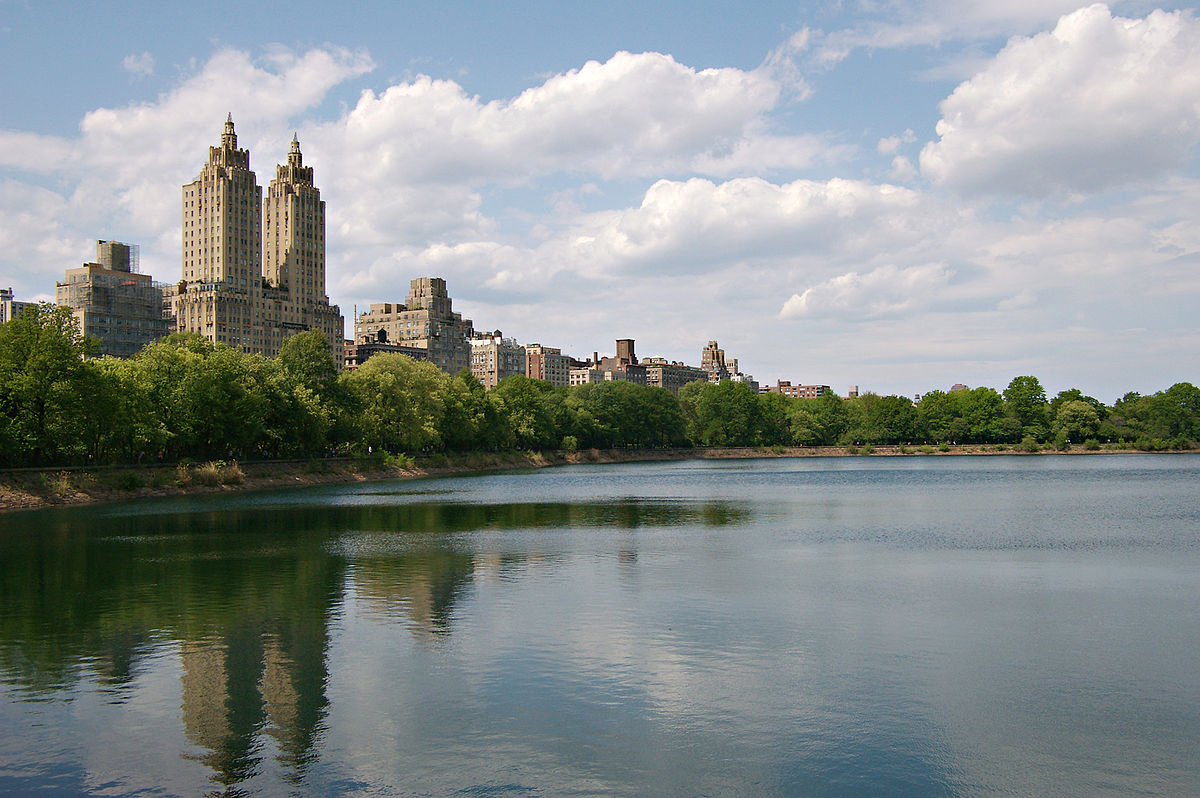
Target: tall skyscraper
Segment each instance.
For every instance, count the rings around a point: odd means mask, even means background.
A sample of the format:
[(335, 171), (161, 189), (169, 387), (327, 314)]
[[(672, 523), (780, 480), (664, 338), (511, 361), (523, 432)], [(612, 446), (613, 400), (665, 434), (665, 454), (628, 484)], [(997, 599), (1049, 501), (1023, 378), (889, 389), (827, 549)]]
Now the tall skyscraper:
[(314, 328), (323, 331), (333, 353), (341, 354), (343, 327), (340, 311), (325, 295), (325, 206), (313, 182), (313, 168), (303, 166), (299, 143), (294, 136), (286, 165), (279, 165), (269, 188), (264, 218), (262, 191), (250, 166), (250, 151), (239, 148), (231, 115), (225, 122), (219, 146), (209, 147), (209, 158), (197, 179), (183, 187), (182, 281), (166, 293), (178, 331), (196, 332), (212, 340), (271, 357), (277, 355), (284, 339), (295, 332)]

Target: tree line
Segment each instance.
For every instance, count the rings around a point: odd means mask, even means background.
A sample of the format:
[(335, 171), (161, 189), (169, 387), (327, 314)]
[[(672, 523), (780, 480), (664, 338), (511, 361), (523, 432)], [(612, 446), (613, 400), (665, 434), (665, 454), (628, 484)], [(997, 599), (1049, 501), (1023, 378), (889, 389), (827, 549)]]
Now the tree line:
[(132, 358), (94, 357), (95, 343), (82, 336), (69, 309), (43, 304), (0, 326), (0, 467), (172, 462), (187, 459), (273, 459), (346, 454), (613, 448), (1006, 444), (1034, 450), (1046, 446), (1120, 444), (1146, 449), (1192, 448), (1200, 438), (1200, 389), (1183, 382), (1147, 397), (1130, 392), (1110, 406), (1073, 388), (1049, 399), (1036, 376), (1017, 376), (1002, 392), (986, 387), (949, 392), (931, 391), (915, 402), (905, 397), (868, 394), (847, 400), (831, 394), (812, 399), (793, 399), (776, 393), (758, 394), (742, 383), (689, 383), (675, 396), (663, 389), (618, 381), (563, 388), (525, 377), (509, 377), (489, 392), (468, 372), (450, 376), (429, 363), (394, 354), (375, 355), (356, 370), (339, 373), (322, 334), (314, 331), (291, 336), (273, 360), (190, 335), (177, 333), (149, 345)]

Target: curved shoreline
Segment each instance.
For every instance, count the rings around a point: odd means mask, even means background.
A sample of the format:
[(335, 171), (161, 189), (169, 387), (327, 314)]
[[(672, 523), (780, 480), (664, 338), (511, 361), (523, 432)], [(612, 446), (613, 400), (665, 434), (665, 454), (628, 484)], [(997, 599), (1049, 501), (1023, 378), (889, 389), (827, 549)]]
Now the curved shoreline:
[(410, 466), (388, 466), (374, 459), (318, 459), (303, 461), (266, 461), (230, 465), (233, 472), (218, 484), (206, 484), (197, 479), (180, 480), (178, 466), (25, 469), (16, 469), (0, 472), (0, 512), (5, 512), (171, 496), (203, 495), (331, 484), (347, 484), (580, 464), (719, 459), (879, 456), (921, 456), (1139, 453), (1132, 449), (1085, 450), (1081, 448), (1033, 453), (985, 445), (957, 445), (946, 450), (906, 446), (877, 446), (866, 452), (848, 447), (769, 447), (587, 450), (576, 452), (518, 452), (439, 455), (421, 458)]

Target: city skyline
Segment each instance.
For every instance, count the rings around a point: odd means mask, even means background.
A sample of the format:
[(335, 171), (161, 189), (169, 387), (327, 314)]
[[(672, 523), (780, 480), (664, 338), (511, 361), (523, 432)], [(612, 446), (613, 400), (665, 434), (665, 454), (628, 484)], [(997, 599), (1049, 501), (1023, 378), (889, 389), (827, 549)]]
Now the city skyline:
[(1189, 6), (1133, 2), (1012, 4), (769, 4), (747, 11), (720, 4), (572, 8), (529, 3), (465, 14), (448, 7), (365, 5), (339, 17), (315, 4), (291, 4), (286, 15), (214, 5), (175, 13), (144, 3), (114, 3), (103, 18), (54, 3), (0, 6), (0, 62), (7, 68), (0, 101), (14, 111), (0, 126), (0, 280), (21, 298), (53, 300), (54, 283), (102, 238), (141, 245), (142, 271), (169, 283), (180, 276), (179, 194), (230, 111), (260, 165), (279, 162), (297, 132), (328, 203), (327, 285), (351, 332), (353, 306), (402, 301), (410, 279), (437, 275), (452, 286), (457, 309), (483, 326), (579, 355), (615, 338), (636, 337), (650, 355), (693, 363), (704, 340), (719, 339), (764, 386), (785, 380), (908, 395), (961, 383), (1001, 388), (1018, 373), (1038, 375), (1050, 394), (1076, 386), (1109, 404), (1127, 389), (1150, 393), (1195, 376), (1200, 340), (1192, 309), (1200, 297), (1197, 158), (1200, 110), (1200, 24)]

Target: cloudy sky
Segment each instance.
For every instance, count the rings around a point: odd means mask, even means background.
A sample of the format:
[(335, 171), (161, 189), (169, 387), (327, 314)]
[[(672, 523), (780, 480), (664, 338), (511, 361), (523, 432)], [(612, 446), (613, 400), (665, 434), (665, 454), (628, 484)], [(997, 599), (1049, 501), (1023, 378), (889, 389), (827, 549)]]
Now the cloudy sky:
[(328, 292), (347, 318), (372, 301), (402, 301), (414, 276), (444, 276), (459, 310), (483, 327), (580, 356), (612, 352), (617, 337), (635, 337), (638, 353), (698, 363), (704, 342), (714, 338), (762, 383), (780, 379), (911, 395), (958, 382), (1002, 388), (1017, 374), (1039, 375), (1050, 393), (1075, 386), (1109, 403), (1129, 389), (1147, 393), (1200, 377), (1200, 21), (1189, 6), (1124, 1), (1080, 7), (1072, 0), (848, 0), (742, 3), (391, 2), (258, 4), (0, 0), (0, 284), (24, 299), (49, 299), (64, 270), (92, 258), (97, 237), (141, 244), (141, 269), (166, 282), (180, 276), (180, 186), (197, 175), (229, 111), (264, 188), (295, 130), (328, 207)]

